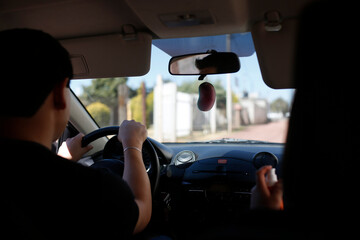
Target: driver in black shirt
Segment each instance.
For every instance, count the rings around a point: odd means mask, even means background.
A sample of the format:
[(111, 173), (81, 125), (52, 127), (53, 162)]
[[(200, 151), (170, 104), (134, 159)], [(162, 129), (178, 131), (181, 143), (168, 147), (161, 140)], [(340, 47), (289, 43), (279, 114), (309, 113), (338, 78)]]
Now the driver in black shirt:
[[(69, 54), (58, 41), (48, 34), (38, 30), (28, 29), (12, 29), (0, 32), (0, 66), (1, 90), (0, 127), (1, 167), (1, 189), (2, 203), (1, 210), (3, 234), (9, 239), (125, 239), (143, 230), (147, 225), (151, 216), (151, 186), (142, 159), (142, 153), (135, 148), (141, 149), (147, 135), (147, 130), (143, 125), (134, 121), (124, 121), (119, 128), (118, 138), (124, 146), (125, 164), (123, 177), (118, 177), (102, 171), (84, 166), (61, 157), (51, 151), (52, 142), (62, 134), (69, 119), (70, 96), (69, 83), (73, 73)], [(92, 147), (79, 150), (84, 153)]]

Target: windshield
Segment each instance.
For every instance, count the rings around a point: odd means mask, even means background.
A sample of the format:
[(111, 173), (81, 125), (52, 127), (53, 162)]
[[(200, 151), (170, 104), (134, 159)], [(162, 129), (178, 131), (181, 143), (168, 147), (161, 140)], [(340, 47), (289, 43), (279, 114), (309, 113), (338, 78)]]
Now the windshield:
[[(285, 143), (289, 113), (293, 96), (294, 90), (290, 89), (280, 90), (272, 89), (265, 84), (262, 78), (255, 50), (248, 56), (239, 58), (241, 67), (237, 73), (228, 74), (208, 75), (204, 80), (199, 81), (197, 76), (172, 76), (168, 71), (168, 64), (171, 56), (163, 51), (158, 47), (161, 40), (156, 40), (152, 45), (151, 68), (147, 75), (136, 77), (129, 77), (71, 80), (71, 88), (84, 105), (100, 127), (119, 125), (124, 119), (133, 119), (146, 124), (149, 136), (161, 142), (191, 142), (220, 140), (224, 139), (228, 142), (243, 140), (256, 140), (270, 142)], [(215, 87), (216, 97), (216, 102), (210, 111), (200, 111), (197, 106), (198, 92), (199, 85), (205, 81), (209, 82)]]

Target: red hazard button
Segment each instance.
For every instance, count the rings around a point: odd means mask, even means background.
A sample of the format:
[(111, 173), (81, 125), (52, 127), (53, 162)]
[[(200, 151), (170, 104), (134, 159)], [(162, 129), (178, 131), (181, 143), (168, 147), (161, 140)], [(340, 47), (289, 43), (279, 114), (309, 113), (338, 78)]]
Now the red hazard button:
[(227, 164), (227, 159), (219, 159), (217, 160), (218, 164)]

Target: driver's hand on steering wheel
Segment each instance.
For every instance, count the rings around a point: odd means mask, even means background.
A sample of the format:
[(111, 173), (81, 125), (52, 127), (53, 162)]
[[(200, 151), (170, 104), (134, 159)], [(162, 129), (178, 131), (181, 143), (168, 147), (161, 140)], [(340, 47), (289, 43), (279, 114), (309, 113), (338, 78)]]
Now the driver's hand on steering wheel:
[(121, 123), (117, 137), (123, 146), (124, 156), (124, 169), (123, 178), (128, 184), (134, 195), (135, 199), (134, 199), (138, 206), (139, 210), (139, 215), (137, 223), (134, 230), (134, 234), (141, 231), (146, 227), (150, 220), (152, 212), (152, 201), (150, 181), (144, 165), (141, 152), (142, 147), (147, 137), (147, 132), (146, 127), (142, 124), (133, 120), (129, 121), (126, 120)]
[(126, 120), (121, 123), (117, 137), (118, 137), (118, 139), (122, 144), (124, 149), (128, 148), (129, 147), (134, 147), (142, 150), (142, 146), (147, 137), (147, 131), (146, 127), (142, 124), (133, 120), (130, 121)]
[(58, 155), (62, 157), (76, 162), (81, 159), (82, 156), (93, 148), (93, 146), (92, 145), (88, 145), (84, 147), (81, 147), (81, 142), (84, 135), (85, 134), (80, 133), (73, 137), (74, 138), (69, 138), (64, 141), (61, 145), (58, 151)]

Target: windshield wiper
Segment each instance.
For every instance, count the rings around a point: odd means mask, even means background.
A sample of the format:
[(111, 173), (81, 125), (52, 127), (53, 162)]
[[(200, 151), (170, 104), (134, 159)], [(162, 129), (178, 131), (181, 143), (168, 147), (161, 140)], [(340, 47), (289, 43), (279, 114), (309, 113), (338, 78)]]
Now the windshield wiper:
[(243, 139), (227, 138), (223, 138), (221, 139), (205, 141), (191, 142), (192, 143), (240, 143), (257, 144), (262, 144), (260, 143), (266, 144), (273, 143), (271, 142), (262, 141), (256, 140), (249, 140)]

